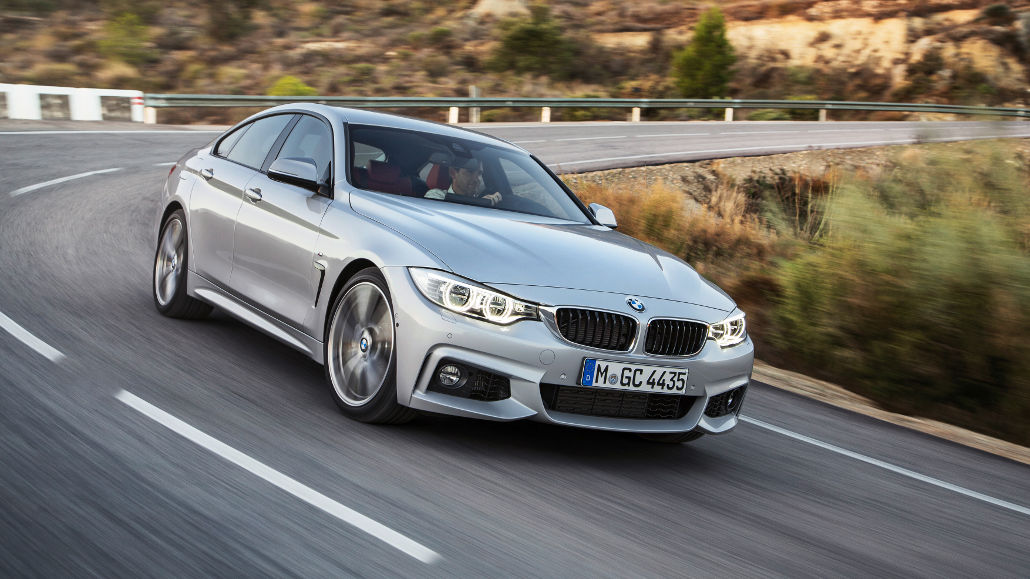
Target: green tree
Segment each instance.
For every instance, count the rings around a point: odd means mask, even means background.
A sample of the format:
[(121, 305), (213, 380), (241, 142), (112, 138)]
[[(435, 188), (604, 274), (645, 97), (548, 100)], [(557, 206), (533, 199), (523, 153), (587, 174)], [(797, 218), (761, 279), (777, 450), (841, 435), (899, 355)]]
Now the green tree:
[(315, 88), (308, 85), (298, 78), (289, 74), (278, 79), (268, 90), (268, 95), (273, 96), (315, 96), (319, 93)]
[(718, 7), (712, 7), (701, 16), (693, 38), (688, 45), (675, 54), (673, 61), (673, 73), (677, 87), (684, 98), (712, 98), (725, 96), (728, 84), (733, 75), (732, 66), (737, 61), (733, 48), (726, 37), (725, 19)]

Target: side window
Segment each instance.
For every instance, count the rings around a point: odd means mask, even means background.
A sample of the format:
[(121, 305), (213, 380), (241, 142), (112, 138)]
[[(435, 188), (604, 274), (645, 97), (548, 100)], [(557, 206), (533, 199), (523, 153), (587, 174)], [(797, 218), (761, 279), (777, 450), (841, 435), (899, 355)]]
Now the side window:
[(255, 169), (260, 169), (266, 157), (274, 143), (294, 115), (282, 114), (258, 120), (251, 124), (251, 128), (240, 137), (236, 144), (229, 152), (227, 158), (231, 160)]
[(277, 157), (278, 158), (287, 158), (310, 159), (315, 163), (318, 174), (323, 181), (327, 181), (330, 176), (330, 169), (333, 147), (329, 128), (320, 120), (311, 116), (304, 115), (290, 133)]
[(543, 186), (525, 170), (514, 162), (506, 158), (500, 158), (499, 162), (511, 189), (514, 194), (540, 204), (556, 214), (560, 215), (565, 213)]
[(218, 145), (214, 152), (215, 155), (225, 157), (231, 151), (233, 147), (252, 125), (253, 124), (248, 124), (241, 127), (223, 139)]

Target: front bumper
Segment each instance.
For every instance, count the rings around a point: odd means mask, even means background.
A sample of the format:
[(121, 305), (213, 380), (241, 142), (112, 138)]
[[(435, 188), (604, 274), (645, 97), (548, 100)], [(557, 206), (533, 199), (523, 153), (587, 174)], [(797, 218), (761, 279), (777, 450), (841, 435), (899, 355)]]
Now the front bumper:
[[(709, 339), (700, 353), (688, 358), (654, 356), (643, 353), (643, 340), (638, 338), (631, 352), (614, 352), (584, 347), (564, 340), (547, 322), (523, 321), (504, 327), (446, 311), (422, 297), (404, 267), (383, 267), (392, 295), (396, 320), (397, 376), (398, 401), (402, 404), (417, 409), (459, 416), (504, 421), (527, 419), (579, 427), (617, 431), (649, 433), (685, 432), (697, 429), (712, 434), (727, 432), (737, 425), (739, 410), (714, 418), (704, 413), (712, 397), (749, 384), (753, 363), (753, 345), (750, 340), (725, 350)], [(686, 394), (694, 400), (682, 418), (669, 419), (619, 418), (551, 411), (541, 395), (541, 384), (577, 386), (585, 357), (684, 368), (689, 372)], [(650, 318), (671, 317), (715, 322), (726, 313), (679, 302), (648, 298), (646, 314), (636, 314), (625, 307), (625, 295), (578, 290), (552, 289), (549, 303), (622, 312), (637, 318), (640, 336)], [(472, 400), (428, 389), (436, 368), (443, 359), (456, 361), (506, 377), (510, 382), (511, 398), (497, 401)], [(495, 286), (519, 297), (518, 288)]]

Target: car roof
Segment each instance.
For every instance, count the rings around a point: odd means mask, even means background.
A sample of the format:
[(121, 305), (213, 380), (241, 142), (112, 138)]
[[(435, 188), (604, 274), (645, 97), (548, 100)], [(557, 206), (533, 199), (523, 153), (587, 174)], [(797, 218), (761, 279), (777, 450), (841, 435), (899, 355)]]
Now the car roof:
[(523, 148), (502, 139), (479, 132), (450, 125), (417, 119), (400, 115), (314, 103), (290, 103), (262, 111), (251, 118), (275, 112), (297, 112), (304, 111), (318, 113), (335, 123), (343, 124), (348, 123), (418, 131), (476, 141), (496, 146), (500, 146), (522, 152), (527, 152)]

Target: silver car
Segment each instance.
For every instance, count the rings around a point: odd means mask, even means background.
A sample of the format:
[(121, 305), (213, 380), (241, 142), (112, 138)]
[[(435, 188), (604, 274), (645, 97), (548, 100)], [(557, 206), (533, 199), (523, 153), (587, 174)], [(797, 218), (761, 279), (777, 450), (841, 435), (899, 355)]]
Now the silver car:
[(617, 232), (613, 212), (595, 203), (587, 207), (539, 160), (518, 146), (468, 130), (390, 115), (311, 104), (294, 104), (268, 109), (238, 124), (205, 147), (187, 154), (171, 170), (161, 197), (153, 285), (156, 308), (169, 317), (202, 318), (215, 306), (323, 363), (335, 402), (350, 418), (373, 423), (400, 423), (423, 411), (502, 421), (529, 419), (578, 427), (638, 433), (657, 441), (680, 442), (734, 428), (753, 368), (753, 348), (742, 313), (727, 295), (673, 255)]

